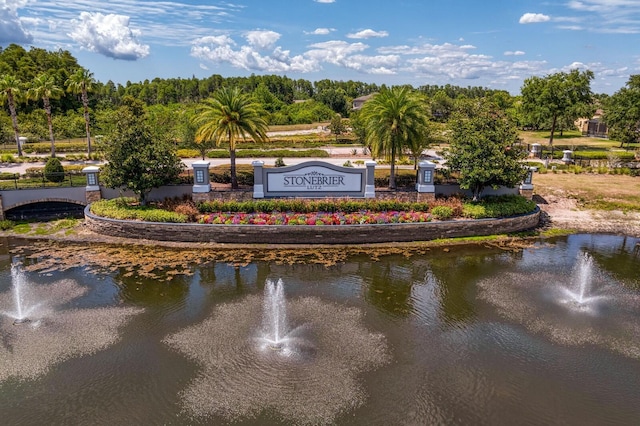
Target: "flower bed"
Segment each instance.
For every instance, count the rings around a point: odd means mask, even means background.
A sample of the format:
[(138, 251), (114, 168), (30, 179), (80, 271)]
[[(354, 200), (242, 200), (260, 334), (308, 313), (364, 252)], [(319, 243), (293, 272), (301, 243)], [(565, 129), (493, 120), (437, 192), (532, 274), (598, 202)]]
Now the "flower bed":
[(411, 211), (407, 212), (397, 211), (384, 211), (380, 212), (362, 211), (354, 213), (328, 213), (324, 212), (308, 213), (279, 212), (269, 213), (231, 213), (221, 212), (205, 215), (200, 218), (199, 223), (206, 224), (245, 225), (316, 225), (320, 226), (327, 225), (385, 224), (396, 223), (422, 223), (431, 221), (430, 213)]

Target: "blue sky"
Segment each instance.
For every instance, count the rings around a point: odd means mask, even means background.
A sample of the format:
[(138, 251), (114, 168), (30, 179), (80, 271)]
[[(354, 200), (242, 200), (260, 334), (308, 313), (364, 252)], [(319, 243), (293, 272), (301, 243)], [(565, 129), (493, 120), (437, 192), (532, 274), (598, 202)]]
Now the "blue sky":
[(625, 84), (631, 74), (640, 74), (640, 0), (562, 0), (540, 1), (518, 0), (386, 0), (242, 0), (235, 2), (184, 0), (156, 2), (140, 0), (0, 0), (0, 46), (12, 43), (49, 49), (68, 49), (99, 81), (136, 82), (144, 79), (220, 75), (225, 77), (268, 74), (275, 74), (315, 81), (323, 79), (360, 81), (383, 84), (484, 86), (518, 93), (525, 78), (578, 68), (595, 72), (593, 92), (613, 93)]

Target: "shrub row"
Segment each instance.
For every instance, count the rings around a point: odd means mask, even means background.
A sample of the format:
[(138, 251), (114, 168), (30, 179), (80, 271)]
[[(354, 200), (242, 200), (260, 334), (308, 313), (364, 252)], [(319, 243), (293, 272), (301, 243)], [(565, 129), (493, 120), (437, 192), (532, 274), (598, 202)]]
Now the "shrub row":
[[(83, 170), (87, 165), (67, 165), (63, 167), (63, 172), (68, 174), (77, 175), (81, 175)], [(30, 167), (25, 170), (25, 175), (28, 177), (42, 177), (45, 172), (45, 167)]]
[[(55, 148), (57, 153), (82, 152), (87, 152), (87, 146), (86, 142), (55, 142)], [(23, 152), (37, 154), (46, 154), (51, 152), (51, 142), (38, 142), (36, 143), (31, 143), (23, 145)], [(98, 144), (93, 141), (92, 146), (94, 150), (98, 148)]]
[(462, 216), (475, 219), (512, 216), (532, 212), (536, 207), (536, 203), (519, 196), (498, 196), (488, 198), (477, 203), (468, 202), (456, 197), (441, 199), (428, 203), (415, 203), (392, 200), (375, 200), (333, 199), (319, 200), (297, 199), (287, 199), (248, 201), (213, 201), (200, 203), (196, 206), (189, 200), (167, 200), (154, 206), (140, 206), (131, 198), (123, 198), (99, 201), (91, 205), (91, 210), (95, 215), (116, 219), (176, 223), (194, 222), (199, 214), (233, 213), (252, 214), (292, 213), (299, 214), (314, 214), (318, 213), (337, 214), (400, 212), (430, 213), (435, 219), (446, 220)]
[(132, 198), (117, 198), (108, 200), (101, 200), (91, 204), (91, 212), (96, 215), (113, 219), (128, 220), (134, 220), (154, 222), (173, 223), (186, 223), (188, 219), (186, 215), (162, 209), (152, 206), (141, 206)]
[[(330, 156), (325, 150), (321, 149), (291, 150), (283, 149), (267, 150), (245, 149), (236, 150), (236, 158), (276, 158), (280, 157), (299, 158), (306, 158), (313, 157), (326, 158)], [(207, 153), (207, 158), (229, 158), (229, 150), (212, 150)]]
[(362, 211), (371, 211), (375, 212), (386, 211), (429, 211), (429, 205), (424, 203), (416, 203), (393, 200), (379, 200), (371, 199), (367, 200), (341, 199), (310, 200), (305, 199), (275, 199), (271, 200), (247, 201), (226, 201), (216, 200), (199, 203), (198, 210), (202, 213), (226, 212), (261, 213), (284, 212), (309, 213), (318, 212), (337, 213), (335, 212), (352, 213)]

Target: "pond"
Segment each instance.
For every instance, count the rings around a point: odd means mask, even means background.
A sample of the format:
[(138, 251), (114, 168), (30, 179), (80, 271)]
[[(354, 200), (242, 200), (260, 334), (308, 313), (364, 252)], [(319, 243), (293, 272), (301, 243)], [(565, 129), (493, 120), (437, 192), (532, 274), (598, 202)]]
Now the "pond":
[(391, 424), (640, 424), (640, 273), (640, 240), (618, 236), (584, 234), (537, 242), (521, 249), (473, 246), (438, 247), (409, 255), (353, 255), (333, 265), (250, 260), (240, 266), (214, 261), (193, 264), (186, 258), (182, 269), (163, 266), (163, 255), (147, 268), (111, 268), (90, 263), (65, 268), (48, 265), (46, 254), (31, 255), (28, 241), (0, 239), (0, 409), (3, 424), (329, 424), (352, 425)]

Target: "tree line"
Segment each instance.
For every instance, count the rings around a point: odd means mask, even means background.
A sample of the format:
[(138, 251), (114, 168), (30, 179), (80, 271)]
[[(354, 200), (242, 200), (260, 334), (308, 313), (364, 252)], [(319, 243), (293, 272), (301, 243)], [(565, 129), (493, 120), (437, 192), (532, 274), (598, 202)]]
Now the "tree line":
[[(113, 128), (113, 113), (128, 98), (139, 100), (144, 105), (150, 125), (159, 133), (170, 136), (174, 141), (184, 143), (194, 140), (193, 118), (201, 104), (222, 88), (235, 88), (248, 95), (262, 107), (267, 125), (296, 124), (331, 121), (337, 115), (357, 121), (357, 116), (351, 112), (352, 99), (389, 89), (385, 86), (354, 81), (321, 80), (316, 82), (273, 75), (225, 78), (215, 74), (205, 78), (179, 78), (146, 80), (142, 82), (121, 84), (96, 81), (91, 73), (80, 65), (70, 52), (64, 50), (50, 51), (33, 47), (27, 50), (13, 43), (0, 51), (0, 97), (8, 114), (0, 116), (0, 141), (17, 143), (17, 134), (25, 136), (31, 141), (50, 140), (55, 155), (54, 139), (87, 137), (87, 152), (91, 153), (91, 134), (108, 134)], [(468, 108), (469, 100), (487, 99), (520, 129), (551, 130), (550, 145), (556, 132), (573, 128), (576, 118), (590, 117), (597, 108), (603, 109), (612, 133), (626, 144), (637, 142), (640, 132), (637, 96), (639, 76), (631, 76), (628, 85), (612, 96), (593, 94), (590, 85), (594, 77), (593, 72), (576, 70), (526, 79), (519, 95), (513, 96), (504, 90), (446, 85), (402, 86), (424, 96), (430, 122), (448, 123), (457, 110)]]

